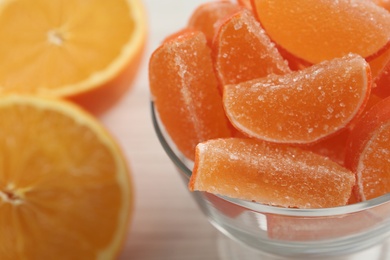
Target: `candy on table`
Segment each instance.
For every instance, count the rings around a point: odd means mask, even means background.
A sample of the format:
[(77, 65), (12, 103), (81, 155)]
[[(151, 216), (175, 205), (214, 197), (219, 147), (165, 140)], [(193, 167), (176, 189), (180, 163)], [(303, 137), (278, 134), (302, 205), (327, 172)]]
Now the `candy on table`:
[(361, 113), (369, 97), (371, 82), (370, 70), (366, 61), (358, 55), (351, 54), (344, 57), (322, 62), (300, 71), (293, 72), (282, 76), (274, 75), (245, 82), (238, 84), (226, 85), (224, 89), (223, 102), (227, 116), (235, 127), (249, 136), (263, 140), (281, 143), (293, 143), (300, 144), (316, 142), (345, 128), (355, 117)]
[(151, 93), (161, 120), (168, 133), (180, 151), (188, 158), (194, 159), (195, 147), (199, 142), (214, 138), (231, 136), (231, 132), (228, 126), (228, 121), (223, 110), (222, 102), (213, 70), (210, 49), (207, 44), (204, 34), (198, 31), (185, 30), (179, 35), (164, 42), (152, 55), (149, 62), (149, 80)]
[(196, 155), (194, 169), (189, 184), (190, 191), (198, 190), (246, 200), (251, 200), (261, 203), (285, 207), (312, 208), (334, 207), (346, 204), (351, 194), (351, 190), (356, 178), (352, 172), (327, 158), (301, 149), (284, 145), (257, 141), (252, 139), (228, 138), (211, 140), (199, 144), (196, 149)]
[(230, 16), (220, 25), (213, 42), (212, 51), (215, 70), (222, 87), (227, 84), (233, 84), (257, 78), (264, 77), (272, 73), (277, 74), (285, 74), (290, 72), (287, 62), (283, 59), (275, 45), (269, 38), (256, 20), (252, 13), (245, 9), (240, 10), (242, 11), (237, 12)]
[(390, 97), (379, 102), (370, 109), (359, 121), (353, 129), (348, 140), (345, 165), (356, 174), (356, 184), (354, 188), (355, 195), (358, 201), (362, 201), (374, 198), (384, 194), (390, 192)]

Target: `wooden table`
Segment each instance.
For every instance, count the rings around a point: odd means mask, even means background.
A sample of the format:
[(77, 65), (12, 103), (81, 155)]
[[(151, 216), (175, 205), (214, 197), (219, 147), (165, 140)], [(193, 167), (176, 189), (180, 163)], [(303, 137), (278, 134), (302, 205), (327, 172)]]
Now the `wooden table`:
[(147, 69), (149, 56), (152, 52), (167, 35), (180, 29), (185, 25), (192, 10), (202, 1), (144, 0), (144, 4), (148, 15), (149, 27), (149, 37), (145, 54), (141, 69), (131, 90), (112, 108), (102, 115), (101, 119), (120, 143), (129, 161), (135, 186), (135, 210), (131, 227), (120, 259), (141, 260), (168, 260), (205, 259), (209, 260), (218, 259), (216, 244), (217, 231), (208, 222), (198, 209), (175, 169), (163, 150), (154, 132), (150, 115), (149, 100), (148, 75)]

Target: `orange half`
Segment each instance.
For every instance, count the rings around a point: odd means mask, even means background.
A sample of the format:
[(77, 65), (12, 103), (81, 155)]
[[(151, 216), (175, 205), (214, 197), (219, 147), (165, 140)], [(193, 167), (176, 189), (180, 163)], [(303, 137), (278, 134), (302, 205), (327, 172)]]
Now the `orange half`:
[(133, 205), (133, 194), (127, 163), (119, 147), (109, 133), (92, 117), (73, 105), (62, 101), (24, 96), (3, 96), (0, 100), (0, 236), (0, 259), (113, 259), (119, 252), (126, 234)]
[[(32, 94), (53, 97), (73, 97), (99, 88), (109, 84), (109, 88), (114, 88), (121, 82), (113, 80), (118, 77), (122, 79), (127, 78), (121, 73), (130, 74), (134, 71), (144, 44), (146, 33), (146, 16), (140, 0), (121, 0), (105, 1), (91, 0), (79, 1), (75, 0), (65, 1), (37, 0), (7, 0), (0, 3), (0, 72), (0, 93), (17, 93)], [(124, 85), (128, 86), (129, 81), (125, 81)]]

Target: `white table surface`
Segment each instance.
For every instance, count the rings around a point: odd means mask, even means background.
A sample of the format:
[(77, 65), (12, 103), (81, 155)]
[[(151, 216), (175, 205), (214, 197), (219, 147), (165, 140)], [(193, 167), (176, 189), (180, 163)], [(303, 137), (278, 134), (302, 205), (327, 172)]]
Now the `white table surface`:
[(205, 1), (187, 0), (183, 1), (165, 0), (143, 0), (147, 12), (149, 25), (149, 33), (146, 52), (140, 70), (132, 87), (122, 99), (100, 117), (103, 122), (120, 143), (130, 163), (135, 190), (135, 209), (132, 222), (124, 248), (119, 259), (140, 260), (154, 260), (219, 259), (216, 248), (216, 240), (217, 232), (208, 222), (198, 209), (172, 164), (164, 152), (154, 132), (150, 115), (147, 65), (151, 53), (167, 35), (181, 29), (196, 6)]

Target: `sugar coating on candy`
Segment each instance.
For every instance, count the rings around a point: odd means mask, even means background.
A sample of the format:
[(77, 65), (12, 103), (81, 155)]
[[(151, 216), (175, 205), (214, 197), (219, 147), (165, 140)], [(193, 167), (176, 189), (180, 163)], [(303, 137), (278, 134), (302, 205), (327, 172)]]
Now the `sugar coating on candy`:
[(361, 155), (362, 158), (358, 164), (357, 173), (357, 181), (359, 190), (362, 200), (365, 200), (377, 197), (390, 191), (390, 118), (389, 122), (378, 129), (375, 134), (369, 142)]
[(222, 23), (217, 32), (216, 37), (213, 42), (213, 47), (214, 65), (222, 86), (228, 84), (237, 83), (257, 78), (266, 76), (272, 73), (277, 74), (284, 74), (290, 72), (290, 70), (287, 63), (280, 54), (274, 44), (267, 35), (250, 11), (244, 9), (229, 17), (226, 21)]
[(369, 96), (371, 81), (369, 67), (365, 60), (358, 55), (350, 54), (345, 57), (323, 62), (300, 71), (293, 72), (282, 76), (274, 75), (238, 84), (225, 85), (223, 102), (227, 116), (235, 127), (249, 136), (264, 140), (282, 143), (311, 143), (319, 140), (342, 129), (352, 121), (361, 111)]
[(200, 5), (192, 14), (188, 22), (188, 27), (197, 29), (204, 33), (209, 44), (211, 44), (216, 30), (219, 24), (219, 21), (228, 15), (233, 13), (241, 9), (237, 4), (227, 1), (218, 1), (214, 2), (208, 2)]
[(218, 90), (217, 81), (214, 75), (210, 53), (211, 51), (206, 42), (205, 36), (200, 32), (193, 31), (186, 32), (166, 42), (154, 52), (150, 60), (149, 67), (149, 77), (151, 93), (161, 120), (165, 128), (180, 151), (190, 159), (194, 158), (195, 147), (197, 143), (214, 138), (223, 137), (227, 137), (231, 135), (227, 120), (223, 109), (221, 97)]
[(355, 182), (354, 174), (338, 164), (324, 157), (311, 152), (288, 146), (256, 141), (252, 139), (227, 138), (207, 141), (198, 145), (193, 173), (189, 185), (190, 190), (198, 190), (247, 200), (251, 200), (261, 203), (286, 207), (309, 208), (317, 208), (338, 206), (346, 204), (351, 194), (351, 189)]
[(390, 103), (390, 97), (380, 101), (371, 108), (356, 124), (352, 130), (348, 140), (345, 164), (351, 170), (356, 173), (357, 179), (357, 184), (353, 190), (358, 201), (362, 201), (374, 198), (390, 192)]
[(262, 25), (273, 40), (291, 53), (303, 59), (312, 63), (316, 63), (345, 55), (350, 52), (358, 54), (366, 58), (376, 53), (388, 43), (390, 32), (390, 13), (386, 10), (378, 6), (371, 1), (345, 0), (332, 1), (326, 0), (309, 1), (303, 0), (288, 1), (280, 0), (254, 0), (255, 11)]

